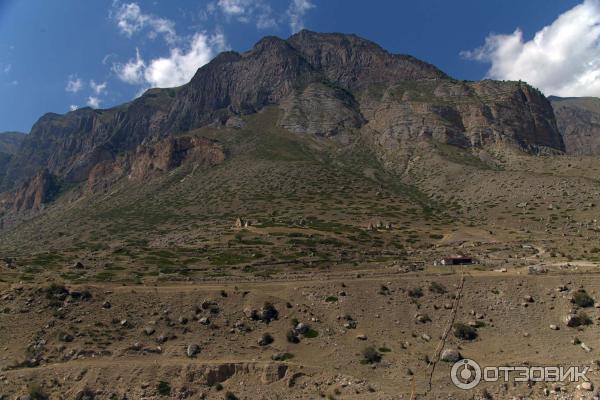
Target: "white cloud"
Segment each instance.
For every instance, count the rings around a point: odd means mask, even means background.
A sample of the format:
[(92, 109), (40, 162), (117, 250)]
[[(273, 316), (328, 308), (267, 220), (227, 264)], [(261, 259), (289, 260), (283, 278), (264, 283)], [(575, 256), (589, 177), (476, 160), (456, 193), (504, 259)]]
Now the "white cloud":
[(79, 107), (76, 105), (70, 105), (69, 108), (70, 111), (74, 111), (78, 109)]
[(210, 36), (204, 33), (197, 33), (193, 37), (188, 50), (184, 51), (179, 48), (173, 48), (169, 57), (158, 58), (150, 61), (144, 71), (144, 78), (150, 85), (158, 87), (169, 87), (181, 85), (188, 82), (193, 76), (199, 67), (209, 62), (214, 56), (217, 50), (224, 45), (224, 36), (221, 34)]
[(90, 84), (90, 88), (94, 91), (94, 93), (98, 95), (104, 93), (102, 92), (106, 91), (107, 86), (107, 82), (99, 83), (97, 83), (93, 80), (91, 80), (89, 84)]
[(188, 82), (199, 68), (210, 61), (218, 51), (226, 50), (226, 43), (224, 35), (220, 32), (212, 35), (202, 32), (194, 35), (188, 47), (184, 49), (177, 47), (171, 48), (169, 57), (161, 57), (153, 59), (146, 63), (141, 56), (140, 52), (136, 49), (136, 58), (130, 60), (125, 64), (115, 64), (113, 68), (119, 78), (126, 83), (157, 87), (169, 87), (178, 86)]
[(292, 0), (289, 5), (287, 12), (289, 18), (290, 28), (293, 33), (297, 32), (304, 28), (303, 16), (311, 9), (316, 7), (310, 0)]
[(600, 0), (586, 0), (581, 4), (576, 6), (562, 14), (553, 22), (536, 33), (532, 40), (524, 41), (522, 31), (518, 28), (511, 34), (490, 34), (482, 47), (471, 51), (465, 51), (460, 54), (467, 58), (490, 63), (491, 66), (486, 76), (493, 79), (512, 80), (523, 80), (539, 88), (548, 95), (571, 96), (600, 96)]
[[(218, 52), (227, 49), (224, 33), (218, 31), (212, 35), (205, 32), (199, 32), (187, 37), (178, 36), (174, 25), (171, 21), (144, 13), (136, 3), (128, 3), (119, 7), (118, 11), (114, 17), (121, 32), (130, 36), (146, 27), (150, 28), (154, 35), (161, 33), (165, 35), (169, 49), (169, 55), (148, 60), (144, 60), (139, 50), (136, 47), (136, 56), (125, 63), (113, 63), (112, 69), (121, 81), (146, 88), (153, 87), (169, 87), (178, 86), (188, 82), (199, 68), (210, 61)], [(226, 6), (227, 12), (235, 14), (246, 12), (241, 9), (237, 9), (236, 2), (251, 4), (250, 0), (227, 0), (231, 3)], [(216, 4), (212, 2), (214, 8), (212, 12), (215, 12)], [(264, 0), (258, 0), (259, 4)]]
[(87, 105), (93, 108), (99, 108), (101, 101), (98, 97), (93, 96), (89, 96), (86, 102)]
[(83, 87), (83, 81), (75, 75), (70, 75), (68, 78), (67, 84), (65, 88), (66, 92), (76, 93), (80, 91)]
[(130, 60), (124, 64), (117, 63), (113, 64), (113, 70), (122, 81), (131, 84), (139, 84), (144, 82), (144, 70), (146, 66), (144, 61), (140, 55), (139, 49), (136, 48), (136, 58)]
[(4, 64), (2, 68), (3, 72), (7, 74), (8, 73), (10, 72), (12, 68), (12, 64)]
[[(233, 18), (244, 23), (254, 23), (258, 29), (263, 29), (272, 28), (278, 25), (273, 15), (273, 11), (269, 4), (262, 0), (218, 0), (216, 5), (220, 10), (224, 14), (228, 17)], [(207, 7), (208, 12), (213, 12), (215, 9), (215, 5), (211, 3)]]
[(121, 32), (129, 37), (142, 30), (148, 29), (148, 36), (153, 39), (162, 34), (168, 43), (174, 43), (177, 38), (174, 22), (168, 19), (154, 16), (150, 14), (143, 13), (140, 7), (137, 3), (128, 3), (121, 5), (115, 13), (114, 17)]

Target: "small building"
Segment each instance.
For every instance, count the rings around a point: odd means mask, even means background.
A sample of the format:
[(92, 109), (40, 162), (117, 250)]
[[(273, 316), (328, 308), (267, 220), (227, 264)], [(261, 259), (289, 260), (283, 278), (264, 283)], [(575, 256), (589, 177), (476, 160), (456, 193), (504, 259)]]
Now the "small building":
[(471, 257), (463, 256), (451, 256), (453, 257), (448, 257), (442, 258), (441, 262), (439, 262), (443, 265), (458, 265), (473, 264), (473, 260)]

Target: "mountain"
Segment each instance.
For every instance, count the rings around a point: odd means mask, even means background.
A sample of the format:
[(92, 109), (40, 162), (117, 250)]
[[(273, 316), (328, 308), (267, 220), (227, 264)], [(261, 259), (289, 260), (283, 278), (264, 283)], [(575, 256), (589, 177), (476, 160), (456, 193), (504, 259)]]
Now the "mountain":
[(2, 171), (1, 190), (12, 190), (44, 169), (66, 185), (84, 182), (97, 165), (116, 161), (120, 157), (134, 153), (139, 146), (157, 142), (167, 137), (208, 125), (219, 126), (234, 122), (239, 116), (255, 113), (270, 105), (277, 105), (283, 112), (278, 124), (297, 133), (344, 139), (352, 129), (370, 137), (373, 148), (383, 157), (393, 158), (418, 139), (426, 138), (467, 148), (477, 148), (498, 143), (511, 143), (527, 152), (564, 151), (564, 144), (557, 130), (550, 105), (540, 92), (521, 82), (463, 82), (454, 80), (435, 67), (409, 56), (391, 54), (372, 42), (353, 35), (319, 33), (302, 31), (286, 40), (267, 36), (246, 53), (224, 52), (200, 69), (188, 84), (173, 89), (152, 89), (130, 103), (104, 110), (85, 108), (62, 115), (48, 113), (38, 120), (18, 151)]
[(600, 99), (593, 97), (574, 97), (564, 98), (553, 96), (549, 98), (553, 107), (558, 127), (562, 134), (565, 145), (566, 153), (576, 155), (600, 155)]

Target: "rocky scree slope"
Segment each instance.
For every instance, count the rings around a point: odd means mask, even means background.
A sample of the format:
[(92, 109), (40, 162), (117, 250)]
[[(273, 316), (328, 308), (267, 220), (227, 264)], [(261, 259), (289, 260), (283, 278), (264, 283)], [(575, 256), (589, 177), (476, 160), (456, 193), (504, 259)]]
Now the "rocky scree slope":
[[(362, 135), (384, 162), (393, 164), (416, 142), (430, 139), (467, 148), (484, 146), (500, 142), (512, 144), (528, 152), (564, 151), (564, 143), (557, 129), (550, 103), (540, 92), (521, 82), (461, 82), (452, 79), (435, 67), (409, 56), (391, 54), (372, 42), (353, 35), (320, 33), (302, 31), (286, 40), (274, 37), (265, 37), (246, 53), (224, 52), (200, 69), (188, 84), (171, 89), (152, 89), (132, 102), (106, 110), (80, 109), (63, 115), (47, 114), (36, 123), (17, 151), (0, 171), (0, 190), (13, 193), (4, 195), (4, 204), (15, 210), (14, 198), (20, 196), (23, 188), (35, 184), (39, 171), (46, 171), (60, 185), (98, 182), (105, 172), (117, 179), (125, 176), (143, 178), (179, 166), (190, 153), (208, 165), (224, 161), (226, 151), (217, 141), (205, 142), (188, 139), (185, 151), (152, 152), (147, 150), (164, 140), (203, 126), (235, 126), (244, 123), (240, 116), (257, 112), (267, 106), (275, 105), (281, 109), (279, 125), (295, 133), (335, 139), (344, 144)], [(136, 157), (163, 157), (162, 161), (136, 161)], [(38, 201), (26, 201), (22, 204), (38, 205)]]

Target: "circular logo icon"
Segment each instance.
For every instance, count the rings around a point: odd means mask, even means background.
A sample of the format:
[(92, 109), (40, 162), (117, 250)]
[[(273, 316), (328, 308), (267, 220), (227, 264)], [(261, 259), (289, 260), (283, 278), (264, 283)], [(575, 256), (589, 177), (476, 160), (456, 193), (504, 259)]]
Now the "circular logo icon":
[(480, 383), (482, 376), (481, 367), (474, 361), (470, 359), (464, 359), (456, 362), (451, 369), (451, 379), (455, 386), (461, 389), (466, 390), (472, 389)]

